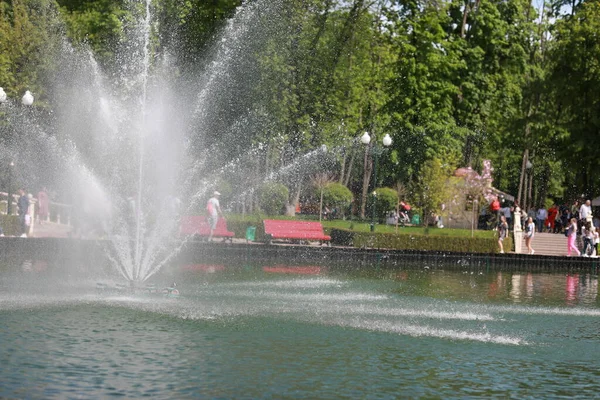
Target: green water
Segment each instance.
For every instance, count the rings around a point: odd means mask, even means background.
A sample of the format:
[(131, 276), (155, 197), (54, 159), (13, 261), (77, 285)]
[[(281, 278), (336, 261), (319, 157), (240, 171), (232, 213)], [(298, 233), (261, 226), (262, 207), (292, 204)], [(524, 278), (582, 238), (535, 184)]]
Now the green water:
[(312, 266), (299, 269), (276, 266), (264, 269), (259, 265), (210, 265), (168, 267), (156, 280), (157, 284), (177, 281), (182, 294), (177, 300), (158, 295), (101, 293), (94, 288), (98, 278), (88, 279), (85, 274), (62, 273), (55, 267), (5, 269), (0, 277), (0, 398), (131, 398), (148, 397), (170, 399), (205, 398), (509, 398), (594, 398), (600, 394), (600, 313), (596, 275), (494, 273), (404, 270), (344, 273), (344, 267)]

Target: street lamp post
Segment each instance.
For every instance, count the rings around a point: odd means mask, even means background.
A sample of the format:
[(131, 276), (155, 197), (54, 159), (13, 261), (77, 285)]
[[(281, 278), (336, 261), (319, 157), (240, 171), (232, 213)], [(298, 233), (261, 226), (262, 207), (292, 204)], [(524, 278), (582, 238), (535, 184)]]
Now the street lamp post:
[[(389, 134), (386, 134), (382, 140), (383, 147), (381, 147), (376, 143), (373, 144), (371, 150), (374, 157), (374, 172), (373, 185), (374, 189), (373, 193), (374, 199), (373, 197), (372, 215), (370, 227), (370, 231), (374, 232), (375, 228), (376, 210), (376, 193), (377, 175), (378, 169), (379, 155), (388, 147), (392, 144), (392, 140)], [(368, 146), (371, 142), (371, 138), (368, 132), (364, 132), (360, 139), (363, 144)]]

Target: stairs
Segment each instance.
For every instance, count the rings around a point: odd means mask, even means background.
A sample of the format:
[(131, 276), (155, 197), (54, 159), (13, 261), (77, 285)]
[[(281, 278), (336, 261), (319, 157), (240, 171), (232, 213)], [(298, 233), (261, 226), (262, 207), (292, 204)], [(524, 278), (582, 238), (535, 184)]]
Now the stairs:
[[(566, 256), (567, 252), (567, 238), (561, 233), (557, 234), (549, 233), (540, 233), (536, 232), (531, 245), (534, 250), (536, 255)], [(527, 254), (527, 249), (524, 238), (522, 244), (522, 253)], [(578, 237), (576, 244), (579, 250), (582, 251), (582, 244), (580, 238)], [(572, 256), (576, 256), (576, 254), (572, 254)]]

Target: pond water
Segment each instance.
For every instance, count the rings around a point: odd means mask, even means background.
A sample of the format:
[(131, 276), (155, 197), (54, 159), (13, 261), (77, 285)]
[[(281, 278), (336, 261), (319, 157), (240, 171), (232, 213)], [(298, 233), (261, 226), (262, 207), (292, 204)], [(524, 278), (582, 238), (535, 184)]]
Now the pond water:
[(334, 266), (242, 265), (210, 264), (171, 266), (158, 276), (156, 284), (178, 282), (180, 298), (166, 298), (158, 294), (97, 292), (96, 280), (74, 273), (63, 274), (40, 261), (13, 268), (4, 268), (0, 276), (0, 398), (91, 398), (151, 396), (155, 398), (438, 398), (492, 397), (533, 398), (593, 398), (600, 394), (600, 313), (597, 276), (590, 274), (548, 274), (395, 269), (371, 273)]

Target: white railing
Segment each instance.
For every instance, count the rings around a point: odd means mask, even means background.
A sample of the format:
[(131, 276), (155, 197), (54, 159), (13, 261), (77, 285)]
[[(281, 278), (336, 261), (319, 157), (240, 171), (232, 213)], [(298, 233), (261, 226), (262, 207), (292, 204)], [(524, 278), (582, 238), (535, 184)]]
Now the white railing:
[[(71, 226), (71, 215), (72, 205), (50, 201), (49, 204), (49, 212), (44, 222), (53, 222), (59, 224)], [(6, 215), (8, 210), (8, 193), (4, 192), (0, 192), (0, 214)], [(17, 215), (18, 207), (17, 208), (18, 195), (12, 193), (11, 215)], [(29, 214), (35, 222), (37, 198), (33, 198), (30, 204)]]

